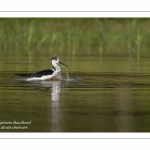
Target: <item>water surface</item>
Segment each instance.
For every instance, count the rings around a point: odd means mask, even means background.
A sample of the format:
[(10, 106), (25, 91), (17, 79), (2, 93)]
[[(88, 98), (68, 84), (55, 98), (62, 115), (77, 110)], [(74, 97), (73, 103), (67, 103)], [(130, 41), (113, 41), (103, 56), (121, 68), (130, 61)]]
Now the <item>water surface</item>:
[[(0, 132), (150, 132), (150, 72), (149, 68), (150, 64), (150, 59), (145, 59), (137, 60), (133, 58), (130, 59), (126, 58), (107, 58), (96, 55), (85, 57), (82, 55), (71, 57), (59, 56), (62, 62), (69, 66), (68, 71), (70, 80), (68, 82), (65, 68), (62, 68), (62, 77), (65, 79), (61, 81), (44, 81), (28, 82), (15, 74), (22, 73), (30, 73), (46, 69), (51, 67), (50, 60), (52, 58), (45, 53), (40, 57), (36, 57), (36, 54), (30, 55), (25, 55), (18, 57), (11, 55), (5, 58), (5, 54), (1, 57), (0, 62), (0, 120), (1, 123), (0, 128)], [(4, 124), (4, 122), (13, 122), (10, 124)]]

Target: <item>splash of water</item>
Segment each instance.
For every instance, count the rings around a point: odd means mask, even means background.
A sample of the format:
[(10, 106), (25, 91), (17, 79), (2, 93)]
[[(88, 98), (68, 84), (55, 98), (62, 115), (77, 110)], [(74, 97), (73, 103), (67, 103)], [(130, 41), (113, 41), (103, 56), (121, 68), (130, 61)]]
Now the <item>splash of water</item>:
[(71, 80), (69, 78), (69, 76), (67, 68), (66, 69), (67, 81)]
[(61, 67), (65, 67), (66, 71), (66, 75), (67, 77), (66, 81), (70, 81), (70, 80), (67, 68), (65, 66), (61, 66)]

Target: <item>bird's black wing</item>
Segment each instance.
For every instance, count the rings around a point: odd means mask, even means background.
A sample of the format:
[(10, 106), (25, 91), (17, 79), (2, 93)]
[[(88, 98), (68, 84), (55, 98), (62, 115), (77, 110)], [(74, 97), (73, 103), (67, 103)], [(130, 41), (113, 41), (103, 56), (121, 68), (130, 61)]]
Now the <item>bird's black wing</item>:
[(46, 70), (44, 70), (31, 74), (30, 77), (41, 77), (45, 75), (52, 75), (54, 71), (50, 69)]
[(50, 69), (46, 70), (43, 70), (35, 73), (25, 74), (16, 74), (18, 75), (28, 77), (41, 77), (45, 75), (49, 75), (53, 74), (54, 71)]

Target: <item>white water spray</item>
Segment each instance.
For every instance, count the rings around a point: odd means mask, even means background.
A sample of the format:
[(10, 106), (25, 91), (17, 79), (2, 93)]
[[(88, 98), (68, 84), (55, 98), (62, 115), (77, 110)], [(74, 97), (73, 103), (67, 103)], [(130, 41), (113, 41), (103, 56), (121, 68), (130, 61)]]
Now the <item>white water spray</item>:
[(66, 69), (66, 73), (68, 82), (70, 80), (69, 77), (69, 76), (67, 68)]

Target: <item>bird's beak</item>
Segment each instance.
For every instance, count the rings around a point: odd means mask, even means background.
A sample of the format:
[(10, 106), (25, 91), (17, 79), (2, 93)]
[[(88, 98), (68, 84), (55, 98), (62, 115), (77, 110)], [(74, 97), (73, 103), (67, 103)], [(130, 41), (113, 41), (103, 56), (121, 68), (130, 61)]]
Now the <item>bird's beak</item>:
[(67, 67), (68, 67), (68, 66), (59, 61), (59, 63)]

